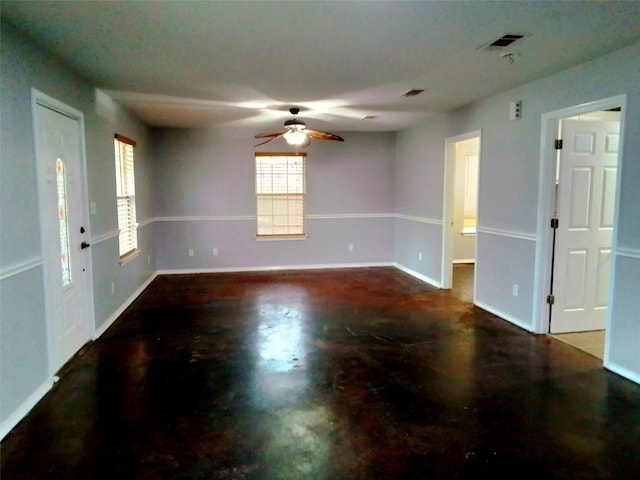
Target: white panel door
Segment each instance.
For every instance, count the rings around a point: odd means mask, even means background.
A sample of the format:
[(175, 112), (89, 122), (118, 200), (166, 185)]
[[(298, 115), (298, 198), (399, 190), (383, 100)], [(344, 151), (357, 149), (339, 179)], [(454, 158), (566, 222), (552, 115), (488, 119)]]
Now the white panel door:
[(608, 292), (612, 235), (614, 220), (615, 192), (618, 154), (619, 121), (591, 121), (563, 120), (562, 125), (563, 147), (560, 154), (558, 201), (558, 211), (559, 227), (557, 231), (554, 273), (554, 292), (555, 302), (552, 308), (550, 331), (554, 333), (584, 331), (605, 329), (608, 304)]
[(42, 213), (42, 224), (46, 230), (42, 232), (46, 275), (46, 289), (48, 312), (51, 369), (54, 373), (89, 340), (89, 333), (87, 313), (87, 275), (85, 262), (89, 260), (85, 250), (86, 233), (83, 225), (84, 211), (83, 202), (81, 126), (79, 121), (41, 105), (36, 105), (36, 136), (39, 171), (43, 177), (40, 182)]

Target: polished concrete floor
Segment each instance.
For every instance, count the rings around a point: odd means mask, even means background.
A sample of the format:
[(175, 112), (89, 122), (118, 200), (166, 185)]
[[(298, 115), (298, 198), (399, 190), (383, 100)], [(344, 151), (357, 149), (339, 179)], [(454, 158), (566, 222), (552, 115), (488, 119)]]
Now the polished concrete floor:
[[(348, 270), (160, 276), (99, 340), (83, 349), (61, 372), (59, 382), (2, 443), (1, 479), (396, 479), (640, 479), (640, 387), (602, 368), (600, 360), (550, 337), (532, 335), (468, 303), (470, 293), (467, 281), (451, 291), (434, 289), (391, 267)], [(465, 276), (465, 268), (456, 268), (455, 276)]]

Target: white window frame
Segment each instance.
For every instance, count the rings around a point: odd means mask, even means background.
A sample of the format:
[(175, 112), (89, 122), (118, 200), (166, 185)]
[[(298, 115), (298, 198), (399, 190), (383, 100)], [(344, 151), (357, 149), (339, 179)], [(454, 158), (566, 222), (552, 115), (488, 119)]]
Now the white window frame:
[(266, 153), (260, 152), (255, 154), (256, 232), (256, 239), (295, 239), (306, 238), (306, 153), (302, 152), (290, 153)]
[(116, 133), (114, 139), (116, 182), (116, 204), (119, 234), (119, 255), (121, 262), (133, 257), (138, 252), (136, 205), (135, 195), (134, 150), (137, 142)]

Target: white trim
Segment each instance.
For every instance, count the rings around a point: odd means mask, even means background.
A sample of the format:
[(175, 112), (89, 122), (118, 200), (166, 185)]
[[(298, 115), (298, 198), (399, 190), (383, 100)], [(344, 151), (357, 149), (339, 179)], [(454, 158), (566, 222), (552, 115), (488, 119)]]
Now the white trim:
[[(555, 171), (555, 151), (553, 141), (556, 137), (558, 121), (565, 118), (595, 111), (621, 107), (620, 132), (616, 186), (616, 199), (615, 204), (613, 241), (612, 250), (617, 253), (617, 229), (619, 212), (620, 176), (622, 169), (626, 108), (626, 96), (625, 94), (545, 113), (541, 117), (540, 155), (539, 162), (538, 194), (535, 263), (534, 272), (532, 321), (535, 333), (546, 333), (549, 329), (549, 313), (546, 298), (550, 286), (552, 237), (549, 223), (553, 213), (553, 202)], [(615, 261), (610, 270), (610, 299), (614, 290), (615, 266)], [(610, 317), (607, 321), (608, 328)]]
[[(138, 225), (145, 225), (155, 222), (204, 221), (256, 221), (256, 215), (236, 215), (234, 216), (169, 216), (150, 218)], [(306, 214), (304, 218), (313, 220), (318, 219), (355, 219), (378, 218), (394, 218), (399, 216), (394, 213), (347, 213), (343, 214)], [(441, 221), (432, 219), (426, 219), (419, 217), (405, 217), (408, 219), (419, 221), (424, 221), (428, 223), (441, 223)]]
[(92, 340), (96, 340), (106, 332), (106, 331), (144, 291), (159, 274), (157, 271), (150, 275), (150, 277), (133, 292), (125, 301), (100, 327), (96, 329)]
[(5, 419), (0, 426), (0, 440), (2, 440), (30, 411), (47, 393), (52, 387), (54, 382), (52, 377), (50, 377), (44, 382), (34, 391), (28, 396), (26, 400)]
[(159, 222), (172, 222), (195, 221), (256, 221), (256, 215), (250, 216), (244, 215), (246, 216), (177, 216), (155, 217), (154, 221)]
[(119, 259), (119, 266), (123, 266), (127, 264), (133, 260), (138, 257), (141, 251), (140, 249), (136, 248), (136, 249), (127, 253), (124, 257), (125, 258), (121, 257)]
[(140, 227), (146, 226), (151, 224), (157, 221), (157, 219), (153, 217), (149, 217), (151, 218), (148, 218), (139, 222), (137, 226)]
[(97, 235), (91, 239), (91, 243), (94, 244), (98, 244), (113, 238), (118, 238), (119, 236), (119, 231), (120, 230), (117, 229)]
[(382, 267), (391, 267), (396, 266), (391, 262), (376, 262), (374, 263), (357, 263), (335, 264), (322, 264), (292, 265), (255, 267), (225, 267), (213, 268), (191, 269), (176, 269), (160, 270), (156, 273), (160, 275), (199, 274), (204, 273), (223, 273), (246, 272), (283, 271), (289, 270), (293, 271), (300, 270), (313, 270), (363, 268)]
[(255, 240), (259, 242), (280, 241), (290, 241), (305, 240), (309, 237), (305, 234), (301, 235), (273, 235), (271, 236), (267, 235), (255, 236)]
[(506, 321), (513, 324), (518, 327), (532, 333), (537, 333), (533, 330), (532, 326), (525, 323), (521, 320), (489, 305), (479, 301), (475, 301), (474, 303), (477, 307), (481, 308)]
[(421, 217), (417, 216), (401, 214), (395, 214), (395, 218), (399, 219), (416, 222), (423, 223), (439, 225), (442, 225), (443, 223), (442, 219), (438, 219), (425, 217)]
[(426, 283), (438, 288), (441, 288), (441, 283), (429, 277), (398, 263), (394, 263), (393, 266), (398, 269)]
[(0, 271), (0, 281), (7, 279), (20, 274), (27, 271), (44, 265), (44, 257), (34, 257), (24, 262), (17, 263), (8, 267), (7, 267)]
[(640, 249), (630, 248), (622, 248), (618, 247), (614, 252), (615, 255), (620, 256), (628, 257), (629, 258), (640, 259)]
[(537, 239), (536, 235), (527, 233), (507, 230), (491, 228), (487, 227), (477, 227), (477, 233), (481, 233), (500, 236), (511, 238), (524, 240), (531, 241), (536, 241)]
[[(106, 241), (110, 239), (119, 237), (119, 229), (114, 229), (97, 235), (91, 239), (91, 244), (97, 244)], [(157, 221), (158, 220), (152, 217), (138, 223), (137, 226), (138, 228), (149, 225)]]
[[(445, 138), (445, 154), (443, 164), (443, 201), (442, 220), (441, 225), (450, 227), (442, 229), (441, 276), (441, 282), (442, 288), (448, 289), (452, 288), (453, 276), (453, 232), (451, 226), (453, 225), (454, 207), (456, 153), (456, 143), (474, 138), (478, 138), (479, 146), (478, 170), (479, 172), (482, 164), (482, 130), (476, 130), (459, 135)], [(480, 192), (480, 182), (478, 179), (478, 189), (477, 193), (478, 199)], [(475, 242), (477, 246), (477, 235)]]
[(621, 376), (626, 378), (631, 381), (635, 382), (636, 384), (640, 384), (640, 375), (637, 373), (620, 366), (613, 362), (605, 362), (604, 367), (609, 370)]
[(355, 219), (378, 218), (393, 218), (397, 215), (393, 213), (355, 213), (353, 214), (307, 214), (306, 217), (308, 219)]
[(475, 264), (475, 259), (471, 258), (472, 259), (455, 259), (451, 262), (454, 264)]

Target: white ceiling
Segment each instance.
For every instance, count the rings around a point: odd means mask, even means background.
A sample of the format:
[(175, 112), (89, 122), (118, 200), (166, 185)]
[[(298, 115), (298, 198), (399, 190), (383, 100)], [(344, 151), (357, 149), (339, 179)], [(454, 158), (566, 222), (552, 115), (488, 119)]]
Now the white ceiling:
[[(197, 127), (243, 125), (260, 130), (279, 130), (290, 106), (299, 106), (310, 128), (334, 131), (394, 131), (412, 124), (424, 117), (446, 111), (547, 75), (640, 40), (640, 1), (305, 1), (118, 1), (1, 1), (2, 16), (50, 50), (152, 126)], [(502, 52), (481, 48), (506, 33), (522, 33), (527, 36)], [(401, 95), (411, 89), (424, 89), (425, 93), (409, 99)], [(513, 64), (501, 55), (506, 52), (515, 54)], [(378, 117), (372, 120), (361, 120), (366, 114)]]

